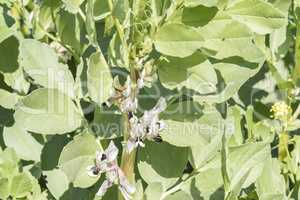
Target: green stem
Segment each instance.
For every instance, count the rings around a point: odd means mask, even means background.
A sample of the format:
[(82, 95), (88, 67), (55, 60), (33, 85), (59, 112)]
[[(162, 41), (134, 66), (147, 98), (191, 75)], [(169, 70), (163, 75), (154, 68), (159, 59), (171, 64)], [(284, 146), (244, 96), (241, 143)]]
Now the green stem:
[[(136, 155), (136, 150), (135, 150), (130, 153), (127, 152), (126, 149), (123, 148), (122, 156), (121, 161), (121, 168), (128, 180), (131, 185), (135, 185), (135, 175), (134, 170)], [(130, 136), (130, 131), (128, 115), (127, 113), (123, 113), (123, 132), (124, 142), (126, 143)], [(119, 192), (118, 195), (118, 200), (124, 200), (124, 198), (121, 192)]]
[[(114, 7), (113, 2), (112, 0), (107, 0), (108, 6), (111, 13), (111, 17), (117, 32), (122, 45), (123, 46), (125, 55), (124, 54), (125, 63), (126, 67), (129, 66), (129, 48), (125, 38), (125, 34), (122, 26), (119, 20), (113, 15), (113, 11)], [(131, 68), (130, 71), (132, 71)]]
[(293, 74), (293, 78), (296, 84), (297, 83), (298, 83), (300, 76), (300, 23), (297, 19), (296, 25), (297, 24), (296, 40), (295, 49), (295, 66)]
[(168, 196), (180, 190), (184, 185), (185, 184), (189, 181), (196, 177), (200, 172), (199, 173), (196, 169), (194, 172), (190, 174), (187, 178), (181, 181), (181, 182), (167, 190), (167, 191), (163, 193), (159, 200), (163, 200), (164, 199)]
[(286, 131), (282, 131), (284, 132), (280, 133), (279, 138), (278, 155), (279, 160), (282, 161), (285, 159), (289, 152), (288, 151), (289, 136), (287, 132)]
[[(125, 148), (123, 148), (121, 163), (121, 168), (128, 180), (132, 185), (135, 185), (135, 175), (134, 171), (136, 155), (136, 150), (135, 150), (130, 153), (129, 154)], [(124, 31), (122, 26), (118, 19), (114, 16), (113, 15), (113, 10), (114, 6), (112, 0), (107, 0), (112, 19), (118, 35), (120, 39), (122, 45), (125, 50), (125, 52), (129, 52), (130, 48), (129, 50), (125, 37)], [(130, 136), (130, 128), (129, 124), (128, 113), (123, 113), (122, 117), (123, 119), (123, 135), (124, 139), (123, 140), (125, 144), (126, 144)], [(136, 84), (136, 78), (134, 64), (130, 63), (129, 60), (129, 55), (125, 55), (126, 62), (127, 63), (125, 64), (130, 66), (130, 77), (133, 83)], [(123, 200), (124, 199), (121, 193), (119, 191), (118, 198), (119, 200)], [(133, 88), (134, 92), (136, 88), (136, 87)], [(132, 93), (136, 94), (136, 92)]]
[[(134, 173), (134, 167), (136, 151), (131, 151), (133, 152), (129, 153), (124, 149), (122, 154), (121, 167), (123, 171), (128, 179), (130, 183), (134, 184), (135, 180)], [(124, 128), (123, 126), (124, 133), (123, 131), (124, 137), (124, 142), (127, 142), (130, 136), (130, 132), (129, 121), (127, 113), (125, 113), (123, 114), (123, 118)]]

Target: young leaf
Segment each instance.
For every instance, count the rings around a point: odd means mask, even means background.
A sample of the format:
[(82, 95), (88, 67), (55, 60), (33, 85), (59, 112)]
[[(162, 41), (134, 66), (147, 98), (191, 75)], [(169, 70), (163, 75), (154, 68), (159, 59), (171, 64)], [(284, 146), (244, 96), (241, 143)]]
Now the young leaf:
[(100, 105), (108, 100), (112, 86), (113, 81), (110, 69), (104, 57), (101, 52), (97, 52), (93, 54), (92, 54), (89, 60), (88, 65), (87, 75), (88, 81), (88, 93), (92, 100), (98, 104), (99, 105)]

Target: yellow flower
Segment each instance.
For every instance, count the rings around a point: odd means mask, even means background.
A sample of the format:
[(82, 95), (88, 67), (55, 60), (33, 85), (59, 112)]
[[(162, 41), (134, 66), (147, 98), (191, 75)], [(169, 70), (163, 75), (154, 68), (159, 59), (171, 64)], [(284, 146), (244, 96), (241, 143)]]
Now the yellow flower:
[(272, 116), (276, 119), (283, 120), (287, 120), (292, 112), (292, 111), (291, 107), (287, 105), (284, 101), (279, 101), (281, 102), (276, 102), (272, 107), (270, 111), (273, 112), (274, 115)]

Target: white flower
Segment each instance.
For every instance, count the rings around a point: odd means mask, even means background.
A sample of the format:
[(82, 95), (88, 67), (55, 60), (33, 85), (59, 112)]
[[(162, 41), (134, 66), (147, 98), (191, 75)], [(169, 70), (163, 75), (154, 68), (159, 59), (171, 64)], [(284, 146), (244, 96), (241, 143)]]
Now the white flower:
[(97, 151), (96, 154), (95, 165), (87, 167), (88, 173), (89, 176), (94, 177), (99, 176), (100, 174), (105, 172), (109, 170), (114, 167), (117, 163), (117, 160), (118, 150), (114, 143), (113, 144), (112, 140), (108, 147), (104, 152)]
[(132, 199), (130, 194), (133, 194), (135, 191), (135, 187), (132, 186), (128, 181), (126, 177), (121, 169), (118, 169), (119, 185), (119, 190), (120, 190), (122, 194), (125, 199), (126, 200)]
[(160, 98), (158, 102), (155, 107), (148, 111), (145, 111), (144, 114), (141, 119), (139, 119), (135, 116), (133, 116), (130, 120), (130, 137), (126, 144), (126, 148), (129, 153), (139, 146), (143, 147), (145, 146), (143, 142), (145, 139), (154, 140), (159, 137), (159, 132), (163, 130), (166, 126), (165, 123), (159, 120), (159, 114), (166, 109), (167, 106), (164, 98)]
[(121, 103), (120, 108), (122, 112), (133, 112), (137, 109), (138, 105), (137, 98), (132, 99), (131, 97), (128, 97), (124, 99)]
[(106, 179), (102, 184), (97, 193), (97, 196), (104, 196), (108, 189), (114, 185), (115, 184), (117, 184), (119, 189), (123, 195), (126, 200), (127, 200), (131, 199), (131, 195), (135, 192), (135, 188), (131, 185), (130, 184), (127, 179), (123, 172), (118, 165), (117, 160), (118, 150), (112, 140), (111, 142), (106, 150), (102, 152), (98, 151), (96, 153), (95, 165), (87, 167), (88, 172), (88, 176), (89, 175), (93, 177), (98, 176), (102, 173), (105, 173), (106, 177)]
[(115, 184), (117, 184), (119, 189), (126, 200), (128, 200), (132, 199), (131, 196), (135, 191), (135, 187), (132, 186), (128, 181), (122, 170), (116, 165), (114, 168), (109, 171), (106, 172), (106, 180), (103, 182), (96, 195), (99, 196), (104, 196), (108, 189), (114, 185)]

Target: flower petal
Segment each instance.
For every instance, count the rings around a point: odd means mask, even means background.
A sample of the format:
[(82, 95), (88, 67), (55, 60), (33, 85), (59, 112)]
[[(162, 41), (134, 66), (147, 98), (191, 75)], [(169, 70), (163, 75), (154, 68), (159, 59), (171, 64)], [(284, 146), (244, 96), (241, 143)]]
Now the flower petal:
[(122, 170), (119, 167), (118, 171), (119, 177), (119, 183), (122, 188), (127, 192), (125, 193), (132, 194), (135, 192), (135, 187), (130, 184)]
[(127, 141), (126, 145), (126, 149), (128, 153), (131, 153), (136, 147), (136, 145), (135, 138), (131, 138)]
[(99, 196), (104, 196), (107, 191), (113, 184), (112, 182), (105, 180), (102, 184), (98, 191), (96, 195)]
[(111, 141), (108, 147), (105, 151), (105, 153), (107, 157), (107, 162), (111, 162), (115, 160), (116, 160), (116, 159), (118, 155), (118, 149), (115, 145), (113, 141)]

